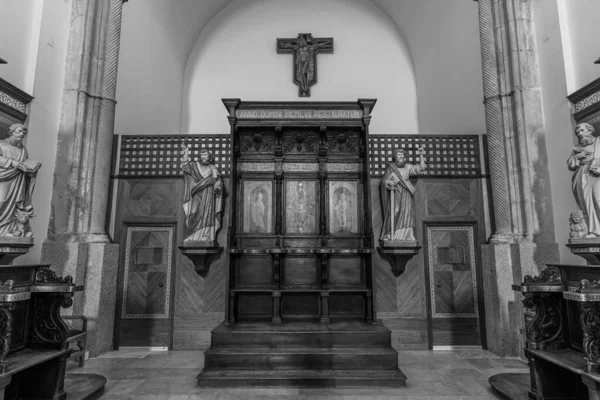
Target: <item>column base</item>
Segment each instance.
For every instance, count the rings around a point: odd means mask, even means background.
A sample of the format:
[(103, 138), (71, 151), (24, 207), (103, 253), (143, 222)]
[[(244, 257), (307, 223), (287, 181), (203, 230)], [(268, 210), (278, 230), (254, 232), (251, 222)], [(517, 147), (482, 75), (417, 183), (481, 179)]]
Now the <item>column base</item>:
[(510, 243), (506, 242), (502, 243), (497, 242), (482, 246), (482, 268), (484, 289), (487, 344), (490, 351), (502, 356), (521, 356), (521, 349), (525, 347), (523, 308), (520, 299), (516, 298), (511, 285), (520, 285), (526, 275), (536, 276), (548, 264), (559, 263), (558, 243), (538, 243), (526, 242)]
[(119, 245), (108, 243), (68, 243), (45, 241), (42, 246), (42, 263), (50, 264), (52, 269), (60, 275), (71, 275), (76, 283), (84, 285), (84, 292), (76, 293), (74, 299), (73, 314), (85, 316), (88, 320), (87, 348), (91, 357), (95, 357), (112, 349), (114, 332), (115, 308), (117, 293), (117, 281), (119, 261)]

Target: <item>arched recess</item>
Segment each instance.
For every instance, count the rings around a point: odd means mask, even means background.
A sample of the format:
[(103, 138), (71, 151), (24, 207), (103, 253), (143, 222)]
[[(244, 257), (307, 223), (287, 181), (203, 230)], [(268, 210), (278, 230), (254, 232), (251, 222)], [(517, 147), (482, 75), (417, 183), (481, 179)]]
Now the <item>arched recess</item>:
[(224, 97), (239, 97), (246, 100), (308, 100), (297, 98), (297, 88), (292, 82), (292, 57), (288, 55), (277, 55), (275, 43), (277, 37), (296, 37), (298, 33), (310, 32), (316, 37), (334, 37), (334, 54), (318, 55), (318, 84), (312, 88), (311, 100), (318, 101), (353, 100), (362, 97), (378, 98), (370, 132), (378, 134), (410, 134), (419, 132), (417, 93), (413, 63), (406, 43), (395, 23), (374, 4), (366, 0), (308, 0), (301, 2), (284, 2), (276, 0), (238, 0), (232, 2), (211, 20), (199, 36), (190, 54), (184, 72), (181, 132), (198, 134), (227, 132), (229, 128), (220, 99)]

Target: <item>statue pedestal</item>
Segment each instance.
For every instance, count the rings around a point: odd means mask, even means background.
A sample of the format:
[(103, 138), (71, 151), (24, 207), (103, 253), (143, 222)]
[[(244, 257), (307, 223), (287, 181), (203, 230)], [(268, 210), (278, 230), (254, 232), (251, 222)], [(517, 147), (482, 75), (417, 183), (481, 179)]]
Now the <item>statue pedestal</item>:
[(220, 255), (223, 251), (223, 247), (219, 247), (217, 241), (188, 241), (183, 243), (179, 248), (183, 255), (187, 256), (194, 264), (196, 272), (201, 276), (205, 277), (208, 273), (212, 259)]
[(571, 252), (576, 255), (580, 256), (586, 260), (589, 265), (600, 265), (600, 238), (586, 238), (582, 239), (569, 239), (568, 243), (566, 246), (570, 248)]
[(34, 241), (33, 237), (25, 237), (4, 236), (0, 238), (0, 265), (6, 265), (11, 264), (14, 259), (19, 256), (26, 254), (33, 245)]
[(407, 262), (418, 253), (421, 247), (418, 241), (397, 241), (381, 240), (378, 249), (379, 254), (390, 263), (392, 271), (396, 277), (399, 277), (405, 270)]

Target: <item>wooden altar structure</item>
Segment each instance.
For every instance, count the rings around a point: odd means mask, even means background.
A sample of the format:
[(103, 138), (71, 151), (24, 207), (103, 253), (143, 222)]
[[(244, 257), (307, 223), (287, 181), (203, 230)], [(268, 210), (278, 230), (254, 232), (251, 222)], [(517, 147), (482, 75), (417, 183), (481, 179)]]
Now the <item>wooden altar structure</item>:
[(228, 322), (262, 320), (276, 322), (283, 320), (319, 320), (326, 323), (332, 319), (372, 321), (372, 289), (371, 256), (373, 249), (373, 236), (370, 213), (369, 166), (366, 147), (370, 114), (376, 100), (362, 99), (354, 103), (272, 103), (242, 102), (236, 99), (224, 99), (232, 124), (233, 154), (231, 168), (231, 194), (232, 202), (228, 244), (230, 261)]
[(200, 386), (227, 386), (250, 385), (337, 386), (349, 384), (403, 386), (406, 378), (398, 368), (396, 351), (391, 347), (390, 331), (381, 325), (373, 325), (373, 287), (372, 268), (373, 238), (369, 165), (367, 145), (368, 126), (376, 99), (360, 99), (356, 102), (243, 102), (238, 99), (223, 99), (229, 113), (232, 140), (230, 214), (226, 248), (230, 255), (226, 322), (212, 331), (212, 344), (205, 354), (205, 369), (198, 377)]

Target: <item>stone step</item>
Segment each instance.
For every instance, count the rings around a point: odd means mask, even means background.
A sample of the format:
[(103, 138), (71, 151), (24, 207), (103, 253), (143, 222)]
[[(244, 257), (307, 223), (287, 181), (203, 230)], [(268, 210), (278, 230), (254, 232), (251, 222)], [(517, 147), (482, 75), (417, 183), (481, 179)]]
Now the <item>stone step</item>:
[(212, 345), (216, 347), (233, 347), (248, 346), (271, 347), (317, 347), (321, 348), (340, 347), (391, 347), (391, 338), (390, 331), (383, 326), (362, 324), (352, 325), (352, 329), (344, 330), (344, 326), (330, 325), (283, 324), (279, 326), (270, 326), (268, 330), (259, 325), (245, 324), (247, 325), (237, 325), (233, 327), (219, 326), (212, 333)]
[(406, 376), (398, 369), (391, 371), (369, 370), (249, 370), (205, 370), (197, 376), (199, 386), (211, 388), (228, 387), (264, 387), (335, 388), (345, 387), (349, 388), (368, 387), (400, 388), (405, 386)]
[(332, 348), (292, 347), (282, 348), (260, 347), (210, 347), (205, 354), (205, 369), (258, 369), (267, 370), (288, 369), (325, 370), (329, 369), (358, 370), (362, 369), (385, 370), (397, 370), (398, 366), (397, 360), (398, 356), (396, 351), (392, 348), (368, 348), (364, 347), (344, 348), (340, 347)]

